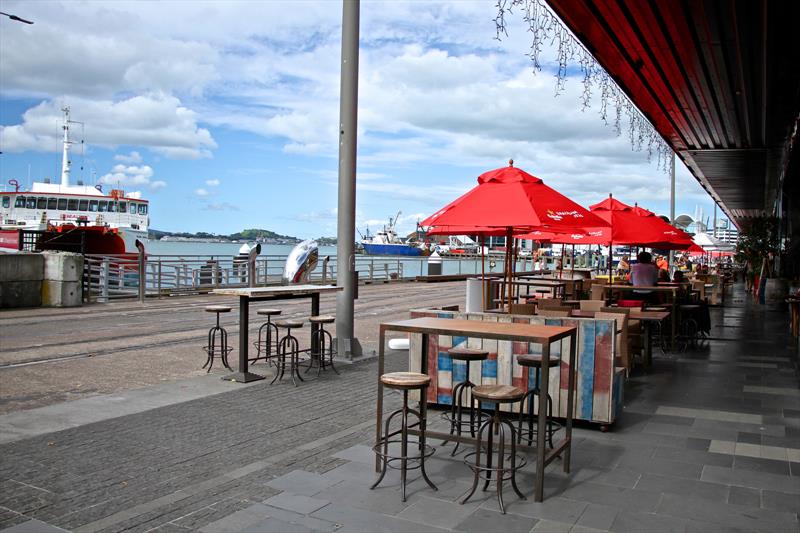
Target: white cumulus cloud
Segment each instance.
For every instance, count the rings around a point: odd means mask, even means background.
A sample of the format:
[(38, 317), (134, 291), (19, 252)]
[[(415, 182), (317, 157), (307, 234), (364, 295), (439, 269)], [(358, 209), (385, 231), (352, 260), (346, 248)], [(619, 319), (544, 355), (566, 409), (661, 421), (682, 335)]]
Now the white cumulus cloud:
[(215, 187), (220, 185), (220, 180), (218, 179), (210, 179), (205, 181), (206, 185), (211, 187)]

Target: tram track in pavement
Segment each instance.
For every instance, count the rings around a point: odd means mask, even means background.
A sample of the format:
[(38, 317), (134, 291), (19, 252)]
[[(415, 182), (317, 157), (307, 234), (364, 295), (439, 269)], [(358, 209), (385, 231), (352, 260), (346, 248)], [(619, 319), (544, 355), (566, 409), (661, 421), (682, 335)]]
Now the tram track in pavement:
[[(161, 329), (149, 335), (141, 331), (110, 336), (104, 335), (102, 339), (90, 342), (114, 345), (67, 353), (58, 353), (47, 356), (0, 362), (0, 371), (35, 365), (59, 363), (94, 357), (100, 357), (141, 350), (150, 350), (179, 345), (195, 339), (198, 343), (198, 349), (204, 338), (205, 331), (208, 326), (208, 320), (198, 316), (195, 320), (187, 317), (180, 318), (180, 326), (167, 329)], [(362, 291), (363, 297), (358, 304), (355, 318), (380, 315), (388, 309), (404, 308), (404, 300), (413, 307), (421, 306), (417, 292), (398, 290), (390, 299), (384, 294), (369, 295), (370, 291)], [(181, 305), (177, 310), (174, 305), (152, 306), (141, 309), (132, 306), (110, 311), (103, 311), (99, 314), (108, 317), (131, 316), (152, 316), (154, 312), (164, 311), (173, 317), (176, 312), (187, 313), (197, 311), (208, 305), (208, 301), (218, 302), (219, 298), (213, 297), (200, 302), (193, 302), (189, 305)], [(86, 339), (77, 339), (72, 341), (60, 341), (13, 348), (6, 352), (19, 353), (87, 345)], [(181, 333), (188, 334), (179, 338), (170, 338), (153, 342), (130, 344), (131, 340), (145, 336), (168, 336)], [(306, 316), (305, 304), (294, 302), (286, 305), (297, 309), (287, 309), (286, 317), (296, 318)], [(55, 315), (68, 321), (77, 318), (86, 318), (87, 312)], [(238, 335), (238, 325), (232, 325), (227, 328), (231, 335)], [(258, 330), (258, 324), (250, 324), (251, 334)], [(97, 327), (97, 331), (108, 331), (107, 324)], [(28, 324), (33, 325), (41, 324), (41, 319)], [(56, 318), (50, 314), (47, 319)]]

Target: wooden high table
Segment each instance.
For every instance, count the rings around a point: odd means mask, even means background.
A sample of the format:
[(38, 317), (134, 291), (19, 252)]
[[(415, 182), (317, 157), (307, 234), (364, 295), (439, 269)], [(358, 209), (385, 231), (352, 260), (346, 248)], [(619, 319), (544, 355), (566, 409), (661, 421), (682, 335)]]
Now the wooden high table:
[(671, 302), (664, 304), (670, 306), (671, 310), (671, 330), (670, 345), (671, 349), (675, 350), (675, 344), (677, 328), (677, 317), (678, 293), (681, 289), (681, 286), (669, 285), (647, 286), (621, 285), (617, 284), (607, 285), (602, 285), (604, 288), (604, 297), (610, 297), (610, 293), (614, 291), (632, 292), (636, 291), (669, 293), (671, 296)]
[[(420, 372), (427, 374), (428, 337), (432, 334), (472, 337), (499, 340), (528, 342), (542, 345), (542, 368), (538, 398), (540, 406), (546, 406), (549, 381), (549, 360), (551, 343), (566, 338), (570, 338), (569, 373), (567, 396), (567, 413), (564, 436), (548, 453), (546, 449), (546, 423), (547, 409), (540, 408), (537, 421), (537, 438), (535, 447), (521, 446), (517, 448), (528, 450), (533, 449), (536, 453), (536, 476), (534, 500), (540, 503), (543, 499), (545, 467), (558, 456), (562, 456), (564, 472), (569, 473), (575, 380), (575, 365), (577, 328), (517, 323), (497, 323), (458, 319), (447, 319), (426, 317), (381, 323), (379, 337), (378, 380), (378, 390), (376, 414), (376, 447), (380, 441), (383, 412), (383, 386), (379, 377), (384, 373), (385, 333), (391, 331), (422, 334)], [(442, 432), (426, 431), (426, 437), (476, 445), (476, 438), (469, 436), (460, 436)], [(426, 417), (427, 403), (426, 394), (420, 393), (420, 412)], [(376, 456), (376, 471), (380, 470), (380, 459)], [(413, 429), (408, 432), (417, 435), (419, 430)]]
[[(327, 285), (292, 285), (248, 288), (227, 288), (213, 290), (213, 294), (239, 297), (239, 354), (238, 371), (223, 377), (222, 379), (244, 383), (264, 379), (264, 376), (249, 372), (248, 351), (249, 347), (249, 305), (251, 301), (285, 300), (289, 299), (306, 298), (311, 298), (311, 316), (318, 315), (320, 294), (341, 291), (342, 287)], [(311, 324), (312, 353), (317, 353), (313, 333), (317, 326)]]

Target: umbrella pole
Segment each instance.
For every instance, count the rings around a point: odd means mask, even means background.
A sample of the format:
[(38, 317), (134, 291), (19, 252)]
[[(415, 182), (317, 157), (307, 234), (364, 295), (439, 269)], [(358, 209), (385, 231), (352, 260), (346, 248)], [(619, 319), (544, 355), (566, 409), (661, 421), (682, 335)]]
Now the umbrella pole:
[(506, 239), (506, 246), (507, 262), (506, 260), (508, 279), (508, 289), (507, 293), (508, 297), (508, 307), (509, 313), (511, 308), (513, 287), (512, 288), (513, 272), (512, 258), (513, 256), (513, 243), (512, 230), (509, 226), (507, 230)]
[(574, 279), (575, 259), (575, 244), (572, 245), (571, 267), (571, 275), (572, 279)]
[(481, 294), (481, 312), (486, 311), (485, 301), (486, 303), (485, 292), (486, 281), (485, 278), (485, 236), (481, 235)]
[(563, 266), (565, 255), (565, 244), (562, 243), (561, 258), (561, 260), (559, 270), (559, 279), (563, 279)]

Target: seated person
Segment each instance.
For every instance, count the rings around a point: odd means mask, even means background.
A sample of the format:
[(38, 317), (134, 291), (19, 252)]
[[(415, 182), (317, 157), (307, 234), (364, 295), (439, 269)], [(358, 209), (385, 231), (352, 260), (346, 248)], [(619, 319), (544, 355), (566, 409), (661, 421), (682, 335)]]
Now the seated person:
[[(633, 286), (640, 287), (655, 286), (658, 278), (658, 269), (652, 262), (652, 257), (650, 253), (643, 251), (638, 254), (637, 259), (638, 262), (631, 267), (631, 281)], [(652, 297), (652, 291), (633, 291), (633, 298), (650, 300)]]
[(667, 269), (660, 268), (658, 271), (657, 281), (660, 283), (663, 282), (671, 282), (670, 278), (669, 273)]
[(685, 280), (684, 274), (682, 270), (676, 270), (673, 275), (673, 277), (672, 281), (676, 283), (683, 283)]

